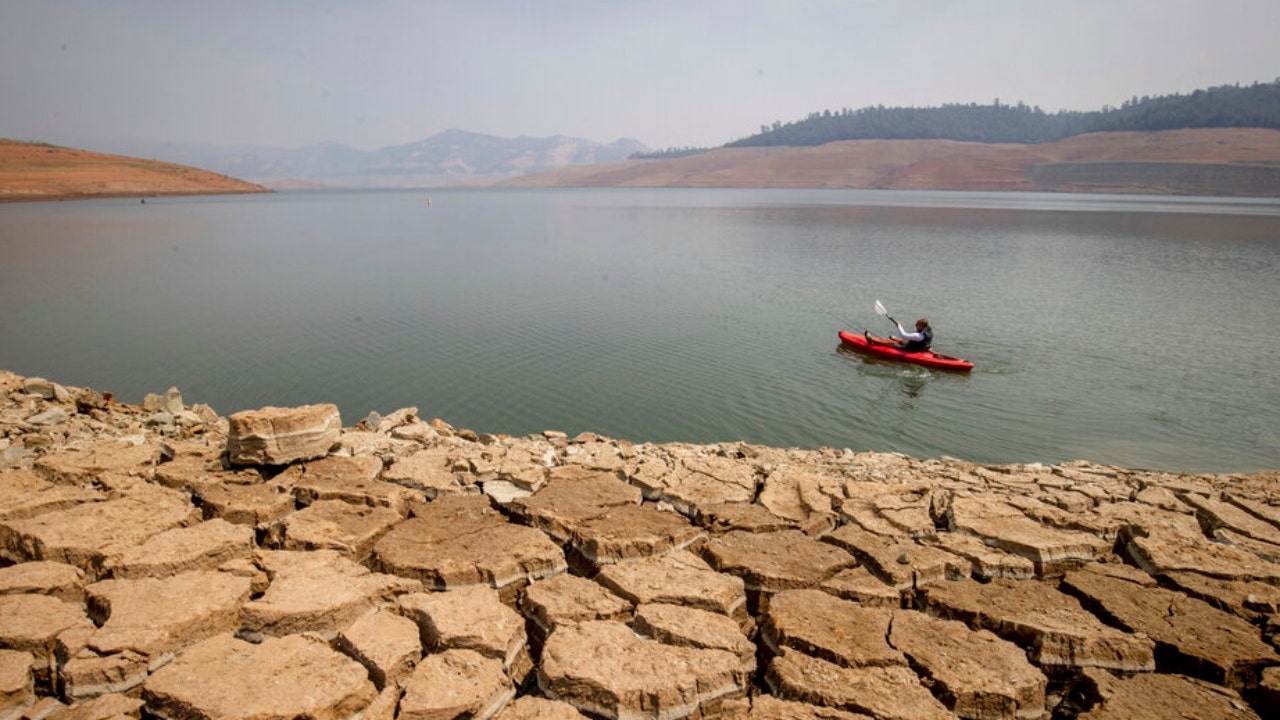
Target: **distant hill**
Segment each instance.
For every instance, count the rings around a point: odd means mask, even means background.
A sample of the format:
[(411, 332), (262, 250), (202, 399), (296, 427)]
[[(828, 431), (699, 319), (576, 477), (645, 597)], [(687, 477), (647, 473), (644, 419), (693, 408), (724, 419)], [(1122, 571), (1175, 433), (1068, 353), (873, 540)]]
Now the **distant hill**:
[(1096, 111), (1063, 111), (1051, 113), (1023, 104), (955, 104), (923, 108), (882, 106), (814, 112), (803, 120), (762, 126), (760, 133), (729, 143), (724, 147), (815, 146), (837, 141), (879, 139), (934, 139), (997, 143), (1036, 143), (1053, 142), (1077, 135), (1099, 132), (1147, 132), (1195, 128), (1257, 128), (1280, 129), (1280, 80), (1270, 83), (1256, 83), (1247, 86), (1227, 85), (1181, 94), (1152, 97), (1133, 97), (1118, 108), (1105, 107)]
[(486, 184), (516, 176), (577, 165), (612, 162), (649, 149), (638, 141), (623, 139), (607, 144), (559, 135), (543, 138), (521, 137), (512, 139), (451, 129), (418, 142), (366, 151), (335, 143), (325, 143), (289, 149), (247, 146), (224, 146), (145, 143), (117, 144), (111, 149), (186, 164), (277, 187), (307, 185), (331, 187), (370, 188), (433, 187)]
[(691, 156), (659, 160), (629, 160), (600, 166), (567, 168), (505, 181), (501, 185), (539, 187), (716, 187), (906, 189), (1128, 193), (1280, 197), (1280, 130), (1247, 129), (1196, 129), (1155, 132), (1117, 132), (1085, 134), (1051, 143), (986, 143), (945, 140), (853, 140), (808, 147), (726, 147)]
[(86, 151), (49, 145), (0, 139), (0, 201), (17, 201), (103, 197), (249, 193), (271, 192), (267, 188), (208, 171), (176, 164)]

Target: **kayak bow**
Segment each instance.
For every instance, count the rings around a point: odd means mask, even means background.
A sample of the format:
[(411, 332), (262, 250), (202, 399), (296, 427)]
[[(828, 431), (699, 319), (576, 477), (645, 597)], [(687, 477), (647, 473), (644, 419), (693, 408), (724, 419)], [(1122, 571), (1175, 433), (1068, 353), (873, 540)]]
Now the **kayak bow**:
[(963, 359), (940, 354), (930, 350), (915, 352), (907, 352), (897, 347), (875, 343), (869, 343), (863, 335), (840, 331), (839, 338), (845, 344), (858, 350), (883, 358), (938, 369), (967, 372), (974, 367), (973, 363)]

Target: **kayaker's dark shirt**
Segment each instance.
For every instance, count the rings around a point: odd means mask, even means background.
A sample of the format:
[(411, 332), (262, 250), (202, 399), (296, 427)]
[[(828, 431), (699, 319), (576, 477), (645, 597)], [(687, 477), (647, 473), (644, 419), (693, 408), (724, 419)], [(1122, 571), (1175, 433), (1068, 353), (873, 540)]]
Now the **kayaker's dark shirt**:
[(927, 326), (918, 333), (924, 336), (924, 340), (908, 340), (902, 349), (907, 352), (921, 352), (930, 349), (933, 337), (932, 329)]

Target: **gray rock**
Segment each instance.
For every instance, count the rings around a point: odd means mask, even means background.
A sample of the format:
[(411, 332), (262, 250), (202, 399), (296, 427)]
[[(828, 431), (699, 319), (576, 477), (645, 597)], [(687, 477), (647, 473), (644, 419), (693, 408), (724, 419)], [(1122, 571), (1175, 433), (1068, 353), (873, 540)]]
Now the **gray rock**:
[(181, 394), (176, 387), (171, 387), (162, 395), (148, 394), (143, 398), (142, 408), (146, 411), (154, 413), (162, 412), (172, 416), (182, 412), (185, 408)]
[(47, 400), (53, 400), (56, 394), (55, 383), (43, 378), (34, 377), (26, 379), (21, 385), (21, 388), (24, 393), (38, 397)]
[(63, 409), (59, 407), (55, 407), (28, 417), (25, 421), (33, 426), (44, 427), (62, 424), (66, 422), (69, 418), (68, 413)]

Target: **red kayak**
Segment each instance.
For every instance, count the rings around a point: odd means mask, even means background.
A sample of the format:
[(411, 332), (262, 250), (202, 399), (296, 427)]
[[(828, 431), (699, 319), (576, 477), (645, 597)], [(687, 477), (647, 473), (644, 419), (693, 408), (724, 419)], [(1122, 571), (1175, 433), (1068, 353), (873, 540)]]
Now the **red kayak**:
[(936, 353), (931, 350), (915, 352), (908, 352), (893, 346), (876, 343), (869, 343), (863, 335), (840, 331), (839, 336), (842, 342), (858, 350), (884, 358), (938, 369), (968, 372), (974, 367), (973, 363), (962, 359)]

